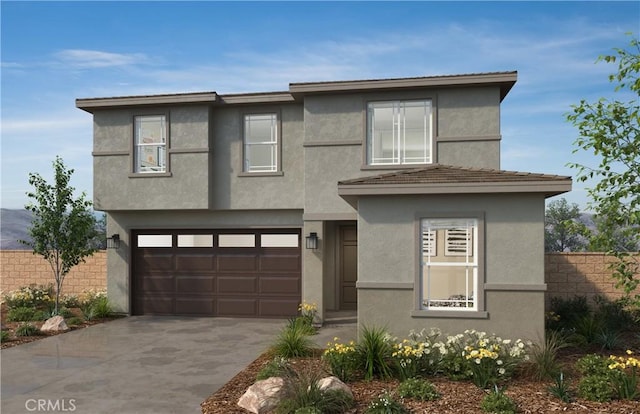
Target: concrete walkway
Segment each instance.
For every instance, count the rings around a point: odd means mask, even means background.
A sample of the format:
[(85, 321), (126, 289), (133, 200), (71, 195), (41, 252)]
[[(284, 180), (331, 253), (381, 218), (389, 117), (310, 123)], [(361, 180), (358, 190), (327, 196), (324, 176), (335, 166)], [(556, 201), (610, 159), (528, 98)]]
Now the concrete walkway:
[[(227, 382), (269, 347), (286, 321), (281, 320), (213, 318), (192, 318), (135, 316), (121, 319), (7, 349), (1, 350), (1, 412), (11, 414), (39, 412), (112, 413), (200, 413), (200, 403)], [(356, 338), (356, 327), (352, 322), (324, 327), (313, 339), (321, 348), (336, 335), (345, 341)]]

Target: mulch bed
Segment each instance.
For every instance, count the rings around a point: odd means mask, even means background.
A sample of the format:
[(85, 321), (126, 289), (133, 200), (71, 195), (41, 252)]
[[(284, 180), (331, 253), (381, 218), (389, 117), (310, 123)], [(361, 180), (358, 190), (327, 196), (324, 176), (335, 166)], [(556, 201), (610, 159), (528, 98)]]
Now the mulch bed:
[[(505, 393), (515, 400), (521, 413), (550, 413), (559, 412), (582, 413), (615, 413), (636, 414), (640, 413), (640, 401), (616, 401), (609, 403), (598, 403), (576, 398), (572, 403), (565, 403), (550, 395), (546, 388), (552, 383), (536, 381), (522, 374), (507, 383)], [(470, 382), (452, 381), (444, 377), (429, 378), (441, 395), (440, 399), (434, 401), (422, 402), (406, 399), (403, 404), (413, 413), (453, 413), (458, 414), (481, 413), (480, 406), (482, 400), (488, 391), (481, 390)], [(201, 404), (203, 414), (223, 413), (228, 414), (245, 414), (249, 412), (235, 405), (239, 398), (255, 381), (256, 376), (262, 367), (273, 358), (269, 353), (264, 353)], [(397, 380), (384, 381), (374, 380), (348, 383), (355, 397), (356, 405), (348, 414), (364, 413), (369, 403), (385, 391), (394, 391), (398, 384)], [(309, 370), (327, 370), (319, 356), (309, 358), (299, 358), (292, 360), (293, 367), (300, 372), (309, 372)], [(576, 360), (584, 354), (564, 354), (561, 359), (568, 379), (578, 378), (571, 368)], [(575, 398), (577, 381), (573, 380), (571, 389), (572, 394)]]
[[(42, 334), (34, 336), (19, 337), (15, 335), (16, 329), (25, 322), (10, 322), (6, 321), (7, 311), (6, 305), (3, 303), (0, 307), (0, 317), (2, 330), (9, 332), (9, 340), (0, 344), (1, 345), (0, 349), (8, 348), (40, 340), (50, 336), (53, 336), (94, 325), (117, 319), (123, 316), (115, 316), (107, 318), (95, 319), (89, 321), (85, 320), (80, 324), (68, 327), (71, 329), (65, 331), (40, 333)], [(33, 322), (27, 322), (40, 329), (44, 323), (44, 321), (35, 321)], [(82, 316), (82, 311), (78, 308), (71, 308), (70, 311), (77, 316)]]

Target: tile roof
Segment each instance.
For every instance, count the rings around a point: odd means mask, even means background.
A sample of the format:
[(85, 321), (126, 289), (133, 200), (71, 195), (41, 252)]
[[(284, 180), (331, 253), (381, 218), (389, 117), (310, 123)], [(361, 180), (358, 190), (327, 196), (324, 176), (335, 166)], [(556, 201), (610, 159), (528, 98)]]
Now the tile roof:
[(487, 183), (513, 183), (536, 182), (553, 182), (571, 180), (570, 176), (564, 176), (490, 169), (474, 168), (469, 168), (437, 164), (433, 164), (426, 167), (398, 172), (354, 179), (338, 182), (342, 186), (374, 185), (433, 184)]

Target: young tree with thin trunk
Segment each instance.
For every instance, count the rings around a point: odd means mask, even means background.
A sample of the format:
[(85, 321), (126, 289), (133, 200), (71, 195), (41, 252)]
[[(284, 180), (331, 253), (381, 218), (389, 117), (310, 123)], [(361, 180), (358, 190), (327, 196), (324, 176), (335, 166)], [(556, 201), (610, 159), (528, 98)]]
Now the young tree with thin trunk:
[(59, 308), (60, 295), (65, 277), (74, 266), (85, 261), (85, 257), (91, 256), (97, 249), (90, 242), (96, 233), (96, 220), (91, 211), (91, 202), (85, 199), (86, 195), (83, 191), (79, 198), (74, 198), (74, 188), (69, 185), (74, 170), (66, 168), (61, 158), (58, 155), (53, 163), (54, 173), (54, 183), (50, 184), (37, 173), (29, 173), (29, 184), (34, 187), (34, 191), (26, 194), (34, 201), (24, 207), (33, 213), (33, 219), (29, 231), (31, 241), (19, 241), (32, 248), (34, 253), (42, 256), (50, 264), (55, 281), (55, 303), (54, 314), (58, 314)]
[[(593, 188), (588, 189), (592, 207), (599, 222), (599, 231), (592, 242), (619, 259), (613, 264), (614, 275), (617, 279), (617, 286), (623, 288), (628, 296), (640, 285), (640, 261), (637, 250), (640, 245), (640, 42), (633, 36), (627, 49), (615, 48), (615, 54), (600, 56), (597, 62), (618, 63), (618, 71), (608, 77), (611, 82), (616, 83), (615, 92), (621, 93), (624, 100), (608, 99), (602, 98), (595, 102), (581, 101), (566, 118), (578, 128), (580, 135), (573, 144), (578, 147), (573, 152), (581, 150), (590, 152), (600, 158), (600, 164), (596, 167), (571, 162), (569, 166), (578, 170), (578, 180), (583, 182), (589, 179), (599, 180)], [(640, 295), (634, 295), (635, 302), (640, 304)], [(635, 245), (635, 252), (627, 250)], [(621, 246), (620, 241), (626, 242)], [(621, 238), (620, 231), (624, 233)]]

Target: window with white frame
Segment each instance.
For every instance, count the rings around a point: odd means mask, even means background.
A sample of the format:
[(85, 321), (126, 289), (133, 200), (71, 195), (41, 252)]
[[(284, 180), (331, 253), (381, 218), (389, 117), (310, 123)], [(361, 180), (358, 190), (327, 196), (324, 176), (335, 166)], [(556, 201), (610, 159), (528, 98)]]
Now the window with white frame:
[(417, 100), (415, 101), (402, 101), (372, 102), (368, 104), (367, 113), (367, 164), (372, 165), (421, 164), (432, 163), (432, 105), (431, 100)]
[(433, 310), (477, 310), (478, 306), (477, 299), (475, 295), (478, 291), (478, 220), (473, 218), (459, 218), (454, 219), (442, 218), (426, 218), (421, 220), (421, 243), (422, 247), (421, 286), (422, 290), (421, 301), (422, 309)]
[(244, 118), (244, 172), (274, 172), (278, 171), (278, 127), (277, 114), (272, 113), (270, 114), (247, 114)]
[(139, 173), (162, 173), (166, 172), (167, 158), (167, 132), (166, 119), (165, 115), (146, 115), (142, 116), (135, 116), (134, 121), (134, 139), (135, 145), (134, 154), (134, 172)]

